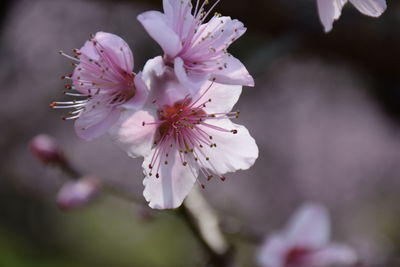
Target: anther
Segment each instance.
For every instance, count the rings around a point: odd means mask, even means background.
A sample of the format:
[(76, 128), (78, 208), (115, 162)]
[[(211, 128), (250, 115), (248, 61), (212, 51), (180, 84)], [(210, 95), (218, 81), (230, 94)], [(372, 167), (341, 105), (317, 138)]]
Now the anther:
[(237, 134), (239, 132), (235, 129), (230, 131), (234, 134)]
[(181, 163), (184, 165), (182, 166), (187, 166), (188, 163), (186, 162)]
[(156, 173), (156, 178), (159, 178), (159, 173)]
[(221, 181), (225, 181), (226, 179), (226, 177), (224, 176), (220, 176)]
[(213, 177), (213, 175), (208, 175), (207, 178), (208, 181), (212, 179)]
[(165, 161), (164, 164), (167, 165), (168, 163), (168, 161)]

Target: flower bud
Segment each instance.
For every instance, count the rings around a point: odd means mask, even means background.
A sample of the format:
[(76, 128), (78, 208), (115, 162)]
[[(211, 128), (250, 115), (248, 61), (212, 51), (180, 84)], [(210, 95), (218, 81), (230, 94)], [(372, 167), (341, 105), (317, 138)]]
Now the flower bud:
[(37, 158), (44, 164), (65, 164), (65, 159), (63, 155), (62, 151), (57, 142), (54, 138), (48, 135), (44, 134), (40, 134), (33, 138), (30, 143), (30, 149), (33, 155)]
[(82, 207), (86, 205), (92, 201), (97, 195), (100, 190), (101, 186), (101, 182), (97, 177), (91, 176), (87, 176), (75, 181), (70, 181), (64, 184), (60, 190), (57, 196), (57, 205), (63, 210), (67, 211), (77, 209)]

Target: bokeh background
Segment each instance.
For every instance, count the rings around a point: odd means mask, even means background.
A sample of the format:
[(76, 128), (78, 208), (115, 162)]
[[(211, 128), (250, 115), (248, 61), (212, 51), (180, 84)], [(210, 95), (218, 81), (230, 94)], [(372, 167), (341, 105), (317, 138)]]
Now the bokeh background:
[[(252, 169), (228, 175), (226, 182), (210, 181), (202, 191), (221, 216), (224, 229), (237, 247), (239, 266), (256, 266), (254, 256), (260, 241), (269, 234), (282, 228), (292, 212), (305, 201), (318, 201), (330, 209), (333, 225), (333, 239), (346, 242), (355, 248), (367, 266), (400, 266), (400, 176), (400, 1), (388, 0), (388, 9), (380, 19), (365, 17), (348, 4), (331, 34), (325, 35), (320, 25), (315, 0), (223, 0), (215, 11), (243, 21), (248, 28), (247, 33), (232, 46), (230, 51), (245, 62), (256, 81), (256, 88), (245, 88), (237, 106), (241, 111), (240, 123), (246, 125), (259, 145), (261, 155)], [(50, 110), (49, 103), (62, 98), (63, 82), (57, 77), (72, 71), (70, 62), (56, 53), (61, 49), (65, 51), (80, 47), (90, 34), (100, 30), (118, 34), (128, 42), (135, 54), (135, 71), (140, 71), (147, 59), (161, 54), (161, 49), (150, 38), (135, 18), (141, 12), (152, 9), (161, 10), (161, 0), (102, 1), (88, 0), (2, 0), (0, 22), (0, 186), (0, 266), (11, 267), (150, 266), (202, 266), (204, 258), (199, 245), (182, 221), (165, 212), (153, 212), (144, 205), (130, 203), (105, 194), (89, 206), (77, 211), (66, 213), (58, 210), (55, 200), (58, 191), (67, 178), (58, 169), (44, 168), (29, 152), (28, 145), (32, 137), (40, 133), (47, 133), (57, 138), (71, 161), (84, 174), (94, 174), (140, 198), (143, 190), (140, 159), (130, 159), (105, 136), (94, 141), (84, 142), (75, 136), (71, 122), (60, 121), (62, 113)]]

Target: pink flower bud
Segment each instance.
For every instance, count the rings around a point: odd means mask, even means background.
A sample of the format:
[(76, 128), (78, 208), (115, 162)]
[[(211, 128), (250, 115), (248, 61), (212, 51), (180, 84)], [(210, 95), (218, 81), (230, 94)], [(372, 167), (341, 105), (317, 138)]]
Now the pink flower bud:
[(40, 160), (43, 164), (65, 164), (65, 159), (63, 155), (62, 151), (58, 144), (54, 138), (48, 135), (40, 134), (33, 138), (30, 143), (30, 149), (33, 155)]
[(86, 205), (96, 197), (100, 189), (101, 185), (100, 180), (96, 177), (92, 176), (88, 176), (76, 181), (71, 181), (64, 184), (60, 190), (57, 196), (57, 203), (59, 207), (63, 210), (67, 211), (76, 209), (82, 207)]

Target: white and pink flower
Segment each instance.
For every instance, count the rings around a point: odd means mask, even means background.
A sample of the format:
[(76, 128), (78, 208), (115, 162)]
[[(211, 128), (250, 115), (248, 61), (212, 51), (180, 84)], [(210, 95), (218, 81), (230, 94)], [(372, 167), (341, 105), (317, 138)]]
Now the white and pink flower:
[[(187, 89), (178, 80), (172, 68), (166, 65), (161, 57), (149, 60), (144, 69), (143, 76), (151, 92), (148, 100), (153, 100), (150, 104), (150, 108), (139, 111), (125, 111), (116, 125), (112, 128), (111, 133), (117, 143), (133, 157), (144, 156), (143, 166), (145, 175), (144, 184), (145, 188), (144, 195), (150, 207), (157, 209), (175, 208), (179, 207), (196, 182), (203, 186), (200, 179), (209, 180), (216, 176), (225, 181), (224, 174), (241, 169), (247, 169), (253, 165), (258, 155), (257, 145), (245, 127), (232, 123), (230, 119), (238, 117), (239, 113), (231, 111), (240, 96), (242, 88), (238, 85), (226, 85), (217, 83), (213, 81), (205, 81), (197, 94), (193, 96), (187, 93)], [(204, 177), (198, 179), (199, 174)]]
[(94, 37), (87, 41), (81, 49), (74, 49), (74, 57), (70, 56), (61, 51), (60, 53), (70, 59), (75, 60), (74, 64), (75, 68), (72, 74), (67, 76), (62, 76), (62, 78), (71, 80), (71, 83), (65, 85), (66, 89), (65, 94), (79, 99), (65, 102), (55, 102), (50, 105), (54, 108), (70, 108), (74, 109), (67, 116), (62, 119), (76, 119), (75, 126), (75, 130), (78, 136), (84, 139), (89, 140), (104, 134), (119, 118), (122, 108), (139, 109), (143, 107), (148, 93), (148, 90), (143, 81), (140, 74), (133, 73), (134, 60), (132, 52), (124, 40), (114, 34), (102, 32), (98, 32)]
[(294, 214), (285, 230), (281, 232), (271, 235), (264, 243), (259, 252), (259, 262), (261, 266), (268, 267), (309, 267), (342, 266), (351, 266), (357, 262), (357, 258), (355, 252), (349, 247), (342, 244), (330, 242), (330, 223), (327, 210), (322, 206), (317, 204), (309, 203), (304, 205)]
[(325, 32), (328, 32), (332, 30), (333, 24), (334, 21), (339, 19), (343, 7), (348, 1), (354, 5), (360, 12), (366, 15), (374, 17), (379, 17), (386, 9), (386, 0), (317, 0), (318, 8), (320, 19), (324, 27)]
[(254, 86), (254, 81), (243, 64), (237, 59), (227, 52), (227, 48), (237, 39), (245, 33), (246, 29), (240, 21), (216, 14), (207, 22), (205, 21), (219, 0), (207, 11), (205, 11), (205, 5), (209, 2), (206, 0), (201, 5), (198, 0), (194, 9), (190, 0), (163, 0), (164, 13), (153, 11), (144, 12), (137, 17), (153, 39), (159, 43), (165, 53), (164, 58), (165, 63), (174, 67), (175, 73), (181, 83), (188, 87), (192, 93), (196, 93), (205, 80), (214, 80), (219, 83), (234, 85)]

